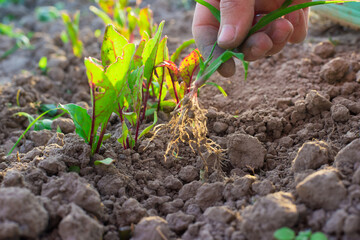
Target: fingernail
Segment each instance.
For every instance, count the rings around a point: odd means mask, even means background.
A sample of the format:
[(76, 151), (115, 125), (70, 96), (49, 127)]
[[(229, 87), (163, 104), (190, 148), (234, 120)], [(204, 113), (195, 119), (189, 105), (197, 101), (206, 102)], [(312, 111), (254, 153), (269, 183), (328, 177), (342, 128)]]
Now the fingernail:
[(220, 33), (218, 37), (218, 43), (219, 45), (232, 43), (234, 41), (235, 37), (235, 32), (236, 30), (234, 26), (232, 25), (223, 25), (221, 29)]

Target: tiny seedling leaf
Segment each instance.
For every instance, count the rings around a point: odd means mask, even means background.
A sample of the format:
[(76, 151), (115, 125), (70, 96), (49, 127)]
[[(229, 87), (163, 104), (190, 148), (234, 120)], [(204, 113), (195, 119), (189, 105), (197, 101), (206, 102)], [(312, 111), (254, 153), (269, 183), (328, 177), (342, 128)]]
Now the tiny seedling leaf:
[(139, 139), (147, 133), (154, 127), (157, 122), (158, 119), (157, 114), (158, 113), (154, 112), (154, 119), (153, 124), (144, 129), (139, 136)]
[(76, 132), (80, 137), (84, 139), (87, 144), (89, 141), (89, 137), (91, 126), (91, 119), (87, 112), (87, 110), (79, 106), (74, 104), (70, 104), (62, 105), (60, 103), (59, 107), (70, 115), (74, 123), (76, 128)]
[(328, 240), (327, 236), (323, 233), (321, 232), (316, 232), (312, 234), (310, 238), (310, 240)]
[(38, 65), (40, 69), (43, 73), (46, 73), (47, 69), (47, 57), (45, 56), (43, 56), (39, 61)]
[(114, 160), (110, 158), (107, 158), (103, 160), (96, 160), (94, 163), (94, 165), (101, 165), (99, 164), (107, 165), (111, 165), (114, 161)]
[(224, 89), (219, 85), (215, 83), (211, 82), (207, 82), (204, 84), (214, 86), (222, 93), (224, 97), (227, 97), (228, 96)]
[(70, 166), (68, 170), (69, 172), (73, 172), (80, 173), (80, 167), (78, 166)]
[(293, 240), (295, 237), (295, 232), (291, 229), (286, 227), (282, 227), (284, 228), (281, 228), (275, 231), (273, 236), (274, 236), (275, 239), (280, 240)]

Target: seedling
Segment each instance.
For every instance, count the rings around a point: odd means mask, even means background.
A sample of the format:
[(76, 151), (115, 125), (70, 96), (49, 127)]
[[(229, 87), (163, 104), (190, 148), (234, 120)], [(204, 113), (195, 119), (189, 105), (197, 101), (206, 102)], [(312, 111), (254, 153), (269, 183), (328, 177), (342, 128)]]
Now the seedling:
[(283, 227), (274, 232), (274, 235), (273, 235), (276, 240), (326, 240), (328, 239), (326, 235), (320, 232), (311, 233), (313, 232), (311, 230), (301, 231), (300, 231), (296, 237), (296, 233), (291, 229), (287, 227)]
[(73, 17), (73, 21), (71, 18), (64, 10), (61, 14), (66, 30), (67, 38), (70, 39), (72, 46), (73, 50), (73, 54), (77, 57), (81, 57), (82, 55), (83, 48), (83, 44), (79, 38), (79, 29), (80, 11), (76, 11), (76, 12)]
[(156, 31), (156, 25), (153, 24), (153, 19), (152, 12), (149, 7), (141, 9), (139, 7), (141, 1), (136, 1), (136, 7), (130, 7), (128, 0), (117, 1), (113, 0), (99, 0), (98, 2), (100, 9), (94, 6), (90, 6), (89, 10), (102, 19), (106, 25), (111, 24), (115, 26), (116, 30), (130, 42), (134, 42), (134, 32), (137, 27), (141, 36), (146, 39), (153, 37)]
[(150, 86), (154, 75), (154, 68), (164, 23), (162, 21), (154, 37), (148, 40), (143, 39), (139, 44), (137, 48), (135, 44), (127, 42), (129, 41), (117, 32), (114, 26), (108, 25), (104, 35), (104, 39), (101, 51), (101, 61), (91, 57), (85, 59), (85, 63), (91, 94), (92, 112), (89, 116), (86, 110), (74, 104), (60, 105), (61, 109), (69, 113), (74, 122), (76, 129), (76, 133), (86, 141), (90, 145), (93, 154), (98, 152), (101, 146), (103, 141), (107, 136), (105, 135), (108, 122), (112, 113), (116, 113), (119, 117), (122, 124), (122, 136), (117, 140), (126, 148), (133, 148), (139, 139), (152, 129), (157, 120), (156, 112), (154, 115), (154, 122), (140, 133), (140, 125), (145, 115)]
[(33, 47), (30, 42), (30, 40), (33, 34), (31, 32), (26, 35), (20, 31), (15, 31), (15, 30), (12, 26), (0, 23), (0, 33), (1, 35), (5, 35), (11, 38), (16, 39), (16, 41), (15, 45), (0, 56), (0, 60), (3, 59), (12, 54), (18, 49), (33, 49)]
[(47, 57), (43, 56), (39, 61), (39, 62), (38, 64), (39, 68), (43, 74), (46, 74), (47, 70)]

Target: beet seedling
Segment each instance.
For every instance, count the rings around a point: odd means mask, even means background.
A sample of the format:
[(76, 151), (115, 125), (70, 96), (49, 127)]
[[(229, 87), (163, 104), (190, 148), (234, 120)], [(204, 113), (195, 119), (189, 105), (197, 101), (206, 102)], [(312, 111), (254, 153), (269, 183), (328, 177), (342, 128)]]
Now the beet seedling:
[(76, 12), (73, 17), (73, 21), (71, 18), (64, 10), (61, 14), (62, 19), (65, 26), (67, 37), (67, 39), (70, 39), (72, 45), (73, 51), (73, 53), (75, 56), (80, 58), (82, 55), (83, 48), (83, 44), (79, 38), (79, 29), (80, 11), (76, 11)]
[(90, 6), (90, 10), (96, 15), (101, 18), (106, 25), (110, 24), (115, 26), (116, 30), (130, 42), (133, 42), (135, 38), (134, 32), (137, 27), (141, 36), (146, 39), (152, 38), (156, 31), (156, 25), (153, 24), (152, 10), (148, 7), (141, 9), (138, 7), (142, 1), (137, 1), (135, 7), (130, 7), (128, 1), (128, 0), (123, 1), (107, 0), (99, 0), (98, 2), (100, 9), (94, 6)]
[[(77, 134), (85, 140), (90, 145), (93, 154), (98, 152), (104, 139), (108, 122), (112, 113), (116, 113), (119, 117), (122, 124), (122, 136), (117, 140), (126, 148), (133, 148), (136, 144), (138, 139), (151, 130), (157, 120), (156, 113), (154, 116), (154, 123), (140, 132), (140, 125), (145, 115), (147, 100), (149, 93), (149, 87), (152, 80), (156, 57), (164, 24), (162, 21), (154, 37), (148, 40), (142, 40), (136, 49), (135, 43), (129, 43), (127, 39), (116, 31), (114, 26), (108, 25), (104, 35), (104, 39), (101, 50), (101, 61), (91, 57), (85, 59), (85, 63), (91, 94), (92, 113), (89, 115), (86, 110), (74, 104), (68, 104), (60, 107), (64, 110), (69, 113), (74, 122)], [(131, 129), (136, 132), (133, 137)]]

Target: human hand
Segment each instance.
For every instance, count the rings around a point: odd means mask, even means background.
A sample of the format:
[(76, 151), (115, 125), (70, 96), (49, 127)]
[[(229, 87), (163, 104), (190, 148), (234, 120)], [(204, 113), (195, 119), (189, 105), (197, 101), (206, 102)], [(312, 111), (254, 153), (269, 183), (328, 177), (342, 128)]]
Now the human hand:
[[(209, 55), (214, 44), (217, 40), (218, 45), (215, 50), (214, 55), (214, 59), (227, 49), (232, 49), (236, 48), (243, 53), (246, 61), (253, 61), (263, 57), (277, 53), (285, 46), (287, 42), (294, 43), (298, 43), (303, 41), (307, 35), (308, 21), (308, 9), (298, 10), (287, 15), (283, 18), (277, 19), (264, 28), (245, 39), (252, 25), (260, 19), (262, 14), (266, 14), (279, 8), (285, 0), (204, 0), (220, 10), (221, 14), (221, 25), (206, 7), (200, 4), (196, 4), (192, 30), (197, 45), (204, 56)], [(218, 72), (225, 77), (231, 77), (235, 72), (235, 64), (233, 58), (219, 67)], [(293, 5), (307, 2), (311, 2), (311, 0), (294, 0)]]

